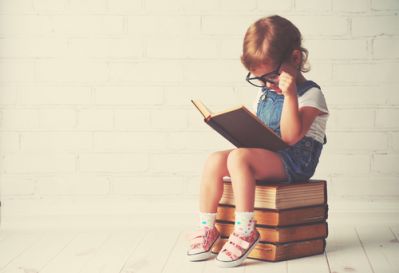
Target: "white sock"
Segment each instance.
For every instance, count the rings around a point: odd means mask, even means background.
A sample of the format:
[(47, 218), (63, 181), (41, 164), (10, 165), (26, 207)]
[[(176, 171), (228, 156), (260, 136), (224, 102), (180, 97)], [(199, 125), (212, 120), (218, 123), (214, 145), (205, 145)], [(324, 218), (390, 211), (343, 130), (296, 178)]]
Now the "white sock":
[(216, 215), (218, 213), (214, 213), (200, 212), (199, 215), (200, 221), (199, 225), (201, 226), (199, 227), (206, 227), (213, 228), (215, 223)]
[(235, 212), (235, 222), (234, 231), (245, 236), (247, 236), (253, 231), (255, 227), (255, 223), (252, 221), (251, 223), (251, 220), (253, 220), (254, 213), (253, 211), (251, 212)]

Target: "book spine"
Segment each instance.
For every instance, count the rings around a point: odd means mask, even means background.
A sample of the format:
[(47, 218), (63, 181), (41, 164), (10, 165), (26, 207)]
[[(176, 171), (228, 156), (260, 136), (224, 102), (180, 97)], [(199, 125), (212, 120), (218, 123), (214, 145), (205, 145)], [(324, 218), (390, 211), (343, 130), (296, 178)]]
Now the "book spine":
[(220, 127), (212, 118), (213, 117), (209, 117), (203, 120), (216, 131), (229, 141), (235, 146), (238, 147), (242, 147), (241, 143), (235, 139)]

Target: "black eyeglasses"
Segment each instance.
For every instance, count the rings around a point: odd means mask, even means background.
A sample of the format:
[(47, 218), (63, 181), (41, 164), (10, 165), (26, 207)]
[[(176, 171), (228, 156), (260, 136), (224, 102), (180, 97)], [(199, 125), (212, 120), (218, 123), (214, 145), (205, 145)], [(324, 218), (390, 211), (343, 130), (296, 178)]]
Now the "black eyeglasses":
[(275, 84), (277, 81), (276, 77), (277, 78), (280, 74), (280, 72), (279, 71), (282, 64), (282, 61), (277, 68), (273, 71), (260, 76), (261, 77), (249, 77), (251, 76), (251, 72), (248, 73), (246, 77), (246, 81), (247, 81), (251, 84), (257, 87), (262, 87), (266, 86), (266, 83), (269, 82)]

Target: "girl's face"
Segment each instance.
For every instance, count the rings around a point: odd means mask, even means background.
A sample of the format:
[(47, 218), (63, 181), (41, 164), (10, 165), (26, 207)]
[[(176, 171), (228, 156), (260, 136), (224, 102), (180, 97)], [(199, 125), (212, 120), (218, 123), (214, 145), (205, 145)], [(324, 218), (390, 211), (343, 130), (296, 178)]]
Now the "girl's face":
[[(259, 77), (265, 75), (265, 74), (272, 75), (271, 79), (275, 82), (273, 83), (266, 81), (266, 87), (267, 87), (281, 93), (281, 89), (277, 86), (279, 86), (279, 74), (285, 72), (289, 74), (296, 79), (300, 74), (297, 67), (300, 63), (301, 59), (301, 52), (298, 50), (294, 50), (290, 59), (292, 60), (281, 63), (277, 63), (272, 61), (258, 66), (254, 69), (250, 71), (253, 76)], [(270, 78), (269, 76), (266, 77)]]

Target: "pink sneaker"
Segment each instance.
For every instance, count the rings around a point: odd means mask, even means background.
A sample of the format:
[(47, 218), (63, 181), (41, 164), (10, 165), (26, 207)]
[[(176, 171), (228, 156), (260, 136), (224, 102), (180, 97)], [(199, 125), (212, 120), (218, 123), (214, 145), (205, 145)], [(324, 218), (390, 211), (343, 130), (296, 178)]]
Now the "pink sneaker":
[(218, 266), (225, 267), (232, 267), (237, 266), (243, 262), (253, 249), (260, 240), (260, 235), (258, 231), (254, 227), (254, 229), (248, 236), (244, 236), (239, 234), (235, 232), (231, 233), (228, 240), (220, 251), (216, 258), (216, 262)]
[(212, 246), (216, 243), (219, 238), (220, 240), (220, 233), (215, 226), (212, 228), (205, 227), (191, 234), (190, 238), (190, 246), (188, 252), (187, 250), (187, 255), (190, 261), (197, 261), (204, 260), (210, 257), (215, 256), (215, 254), (211, 252)]

